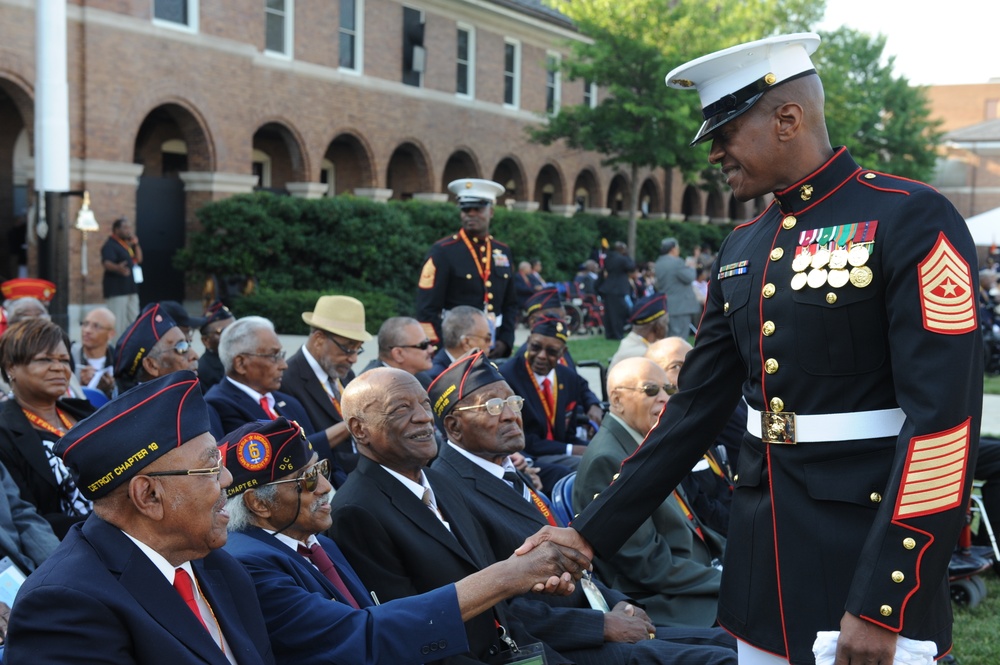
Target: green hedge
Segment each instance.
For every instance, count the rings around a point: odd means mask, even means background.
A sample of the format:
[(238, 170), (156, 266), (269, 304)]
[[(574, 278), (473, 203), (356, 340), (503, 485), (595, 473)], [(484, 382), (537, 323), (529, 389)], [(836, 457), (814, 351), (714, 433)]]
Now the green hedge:
[[(261, 288), (256, 294), (230, 304), (238, 314), (256, 313), (273, 319), (282, 333), (301, 328), (300, 312), (311, 310), (317, 296), (327, 293), (352, 294), (365, 302), (370, 332), (389, 315), (413, 315), (413, 297), (424, 257), (430, 244), (459, 228), (460, 217), (455, 205), (412, 201), (383, 204), (347, 195), (311, 200), (259, 192), (210, 203), (197, 212), (203, 231), (193, 234), (175, 262), (194, 281), (210, 275), (255, 275)], [(515, 263), (539, 258), (543, 264), (543, 276), (550, 281), (571, 281), (580, 263), (589, 257), (604, 237), (609, 243), (627, 238), (627, 218), (580, 214), (567, 218), (546, 213), (526, 213), (497, 208), (492, 226), (494, 235), (510, 245)], [(716, 250), (729, 229), (722, 227), (661, 220), (638, 220), (636, 260), (655, 260), (662, 237), (677, 236), (683, 252), (700, 243)]]

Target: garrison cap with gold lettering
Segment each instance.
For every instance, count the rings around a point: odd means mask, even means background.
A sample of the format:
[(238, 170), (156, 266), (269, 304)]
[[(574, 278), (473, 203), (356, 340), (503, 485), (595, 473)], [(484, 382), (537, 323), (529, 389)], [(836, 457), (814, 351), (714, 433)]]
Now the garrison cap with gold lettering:
[(528, 316), (536, 311), (540, 310), (556, 308), (562, 306), (562, 303), (558, 289), (554, 288), (546, 288), (532, 294), (525, 302), (525, 311)]
[(667, 314), (667, 298), (665, 294), (659, 293), (655, 293), (637, 301), (627, 321), (634, 325), (640, 325), (647, 324)]
[(111, 401), (72, 428), (55, 443), (54, 451), (69, 468), (80, 491), (89, 499), (99, 499), (129, 480), (150, 463), (194, 438), (210, 431), (209, 413), (196, 375), (192, 371), (183, 370), (140, 384)]
[(178, 325), (158, 303), (150, 303), (143, 310), (135, 321), (121, 335), (115, 347), (114, 373), (116, 378), (134, 380), (143, 359), (164, 334)]
[(498, 183), (488, 180), (472, 178), (465, 178), (452, 181), (448, 186), (449, 191), (456, 196), (457, 202), (461, 209), (472, 208), (480, 208), (495, 204), (497, 197), (505, 192), (505, 187)]
[(700, 96), (704, 121), (691, 144), (692, 146), (709, 139), (712, 132), (750, 109), (769, 89), (803, 76), (816, 73), (809, 56), (819, 47), (820, 37), (814, 33), (797, 33), (772, 37), (731, 47), (693, 60), (672, 70), (666, 77), (666, 84), (670, 87), (685, 89), (696, 88)]
[(451, 365), (430, 384), (428, 393), (434, 413), (440, 419), (448, 415), (459, 401), (482, 387), (505, 379), (496, 366), (483, 351), (478, 351), (461, 358)]
[(274, 420), (261, 420), (248, 423), (229, 433), (218, 444), (222, 451), (224, 463), (234, 479), (227, 489), (227, 498), (239, 495), (247, 490), (267, 484), (306, 466), (310, 461), (314, 452), (301, 427), (295, 422), (280, 417)]
[(557, 338), (567, 343), (569, 336), (569, 332), (564, 323), (561, 319), (553, 317), (545, 317), (535, 322), (531, 329), (531, 334), (538, 334), (543, 336)]

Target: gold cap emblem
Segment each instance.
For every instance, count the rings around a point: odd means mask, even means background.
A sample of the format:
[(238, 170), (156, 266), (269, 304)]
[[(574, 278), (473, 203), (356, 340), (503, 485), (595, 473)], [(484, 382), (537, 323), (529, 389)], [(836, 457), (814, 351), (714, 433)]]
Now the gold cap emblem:
[(764, 82), (768, 85), (773, 85), (776, 81), (776, 76), (772, 73), (767, 73), (764, 78)]
[(812, 185), (806, 184), (799, 188), (800, 197), (803, 201), (807, 201), (811, 199), (814, 190)]
[(685, 79), (671, 79), (670, 83), (676, 85), (687, 88), (695, 85), (692, 81)]

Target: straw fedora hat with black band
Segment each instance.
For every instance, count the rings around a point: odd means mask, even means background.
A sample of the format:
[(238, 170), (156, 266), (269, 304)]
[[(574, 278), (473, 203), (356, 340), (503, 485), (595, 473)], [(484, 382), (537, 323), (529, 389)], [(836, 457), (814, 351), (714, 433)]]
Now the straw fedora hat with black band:
[(320, 297), (314, 307), (314, 311), (302, 313), (302, 319), (310, 326), (350, 339), (364, 342), (372, 340), (372, 336), (365, 329), (365, 314), (364, 305), (358, 300), (352, 297), (334, 295)]

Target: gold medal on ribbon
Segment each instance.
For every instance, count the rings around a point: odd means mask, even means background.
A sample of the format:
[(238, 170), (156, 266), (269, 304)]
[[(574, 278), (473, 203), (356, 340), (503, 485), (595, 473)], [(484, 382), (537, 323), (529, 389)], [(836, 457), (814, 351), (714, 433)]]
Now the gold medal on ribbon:
[(862, 245), (853, 245), (848, 254), (848, 261), (851, 266), (856, 267), (864, 266), (868, 261), (870, 254), (867, 248)]
[(819, 288), (826, 285), (828, 274), (826, 269), (821, 268), (812, 270), (808, 273), (807, 282), (811, 288)]
[(829, 264), (831, 270), (838, 270), (846, 268), (848, 264), (848, 251), (842, 248), (838, 248), (831, 253)]
[(811, 263), (812, 257), (808, 252), (796, 255), (792, 263), (792, 269), (796, 272), (802, 272), (809, 268)]
[(830, 271), (827, 280), (828, 284), (832, 287), (839, 288), (847, 284), (850, 279), (850, 274), (848, 270), (844, 269), (835, 269)]
[(850, 272), (850, 281), (855, 287), (863, 288), (869, 285), (873, 279), (873, 274), (871, 269), (866, 266), (859, 266), (853, 268)]
[(807, 274), (804, 272), (799, 272), (794, 274), (791, 281), (791, 288), (797, 291), (802, 289), (806, 285), (807, 281)]
[(811, 265), (815, 269), (822, 269), (828, 264), (831, 254), (829, 250), (825, 248), (820, 248), (812, 258)]

